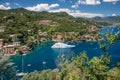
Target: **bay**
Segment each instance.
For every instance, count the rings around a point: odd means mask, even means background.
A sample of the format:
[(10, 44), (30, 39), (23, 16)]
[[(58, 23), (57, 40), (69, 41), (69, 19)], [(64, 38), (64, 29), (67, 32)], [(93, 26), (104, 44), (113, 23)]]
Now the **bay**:
[[(65, 42), (65, 43), (73, 45), (74, 45), (76, 46), (72, 48), (58, 49), (54, 49), (50, 47), (55, 43), (51, 42), (44, 42), (42, 43), (38, 46), (31, 52), (27, 53), (27, 55), (17, 56), (12, 56), (10, 60), (15, 63), (14, 65), (16, 68), (18, 73), (19, 72), (27, 72), (40, 71), (46, 69), (53, 69), (57, 67), (60, 61), (60, 56), (63, 54), (69, 59), (73, 56), (78, 54), (83, 51), (85, 51), (90, 59), (91, 58), (94, 56), (98, 56), (99, 57), (103, 53), (101, 49), (100, 50), (98, 42), (78, 42), (74, 43), (70, 42)], [(114, 45), (108, 50), (110, 54), (111, 58), (111, 64), (113, 64), (117, 62), (120, 62), (120, 41), (118, 41), (120, 40), (116, 41)], [(118, 33), (119, 30), (118, 30), (117, 26), (107, 26), (103, 27), (100, 31), (99, 29), (99, 35), (105, 35), (110, 33), (114, 34)], [(24, 62), (22, 62), (23, 60)], [(21, 64), (23, 63), (23, 65)]]
[[(56, 68), (58, 63), (59, 63), (59, 57), (62, 53), (69, 58), (72, 56), (75, 56), (73, 55), (78, 54), (83, 51), (87, 51), (86, 52), (90, 59), (91, 58), (94, 56), (98, 56), (98, 57), (102, 54), (102, 50), (99, 47), (98, 43), (96, 42), (86, 42), (70, 43), (66, 43), (68, 44), (72, 44), (73, 46), (73, 44), (77, 47), (72, 48), (60, 49), (54, 49), (50, 47), (55, 43), (51, 42), (44, 42), (38, 46), (31, 52), (26, 55), (19, 56), (15, 56), (11, 57), (11, 60), (15, 63), (14, 65), (18, 71), (18, 72), (22, 72), (22, 59), (24, 60), (24, 66), (23, 64), (24, 70), (23, 70), (24, 72), (28, 72), (39, 71), (45, 69), (52, 69)], [(111, 62), (112, 64), (116, 62), (120, 61), (120, 41), (116, 41), (116, 42), (109, 50), (111, 57)]]

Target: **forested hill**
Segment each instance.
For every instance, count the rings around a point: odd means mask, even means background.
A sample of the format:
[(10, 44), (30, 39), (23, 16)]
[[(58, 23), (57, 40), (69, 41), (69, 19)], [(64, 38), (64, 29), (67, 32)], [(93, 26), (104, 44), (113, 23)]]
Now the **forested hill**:
[[(59, 28), (66, 30), (70, 30), (69, 29), (65, 29), (69, 27), (74, 30), (76, 26), (76, 28), (78, 28), (82, 26), (84, 27), (85, 26), (95, 25), (98, 26), (105, 25), (108, 23), (99, 23), (92, 21), (86, 20), (88, 19), (80, 18), (75, 18), (72, 16), (71, 16), (64, 12), (56, 13), (49, 13), (44, 11), (42, 12), (37, 12), (29, 11), (25, 9), (21, 8), (17, 8), (19, 9), (4, 10), (0, 10), (0, 25), (8, 25), (10, 21), (11, 22), (15, 23), (14, 25), (10, 25), (8, 26), (15, 27), (22, 26), (26, 24), (28, 22), (33, 22), (41, 20), (53, 20), (53, 21), (58, 23), (60, 26), (58, 29), (59, 31)], [(21, 24), (21, 25), (19, 24), (20, 22)]]
[[(6, 28), (4, 32), (0, 33), (0, 38), (4, 39), (6, 43), (7, 41), (10, 42), (8, 36), (11, 34), (16, 34), (19, 39), (24, 43), (24, 42), (29, 39), (27, 38), (30, 36), (34, 36), (38, 35), (38, 31), (41, 30), (44, 32), (48, 32), (46, 33), (50, 35), (48, 36), (52, 36), (55, 32), (65, 33), (63, 32), (78, 32), (80, 34), (86, 34), (88, 33), (89, 35), (88, 30), (91, 25), (93, 25), (99, 27), (106, 25), (108, 25), (108, 23), (104, 22), (98, 22), (82, 18), (76, 18), (72, 16), (71, 16), (64, 12), (54, 13), (44, 12), (46, 11), (41, 12), (37, 12), (29, 11), (25, 9), (21, 8), (17, 8), (19, 9), (4, 10), (0, 10), (0, 26), (6, 26)], [(46, 25), (40, 25), (40, 22), (43, 21), (43, 20), (45, 21), (41, 23)], [(30, 35), (29, 33), (28, 35), (28, 31), (31, 31)]]

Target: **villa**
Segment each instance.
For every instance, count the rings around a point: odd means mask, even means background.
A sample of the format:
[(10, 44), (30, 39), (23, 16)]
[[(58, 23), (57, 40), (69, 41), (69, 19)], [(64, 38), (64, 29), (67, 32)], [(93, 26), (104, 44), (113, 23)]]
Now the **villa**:
[(18, 39), (16, 35), (15, 34), (12, 34), (8, 36), (10, 37), (12, 41), (18, 41)]
[(4, 32), (6, 28), (6, 26), (0, 26), (0, 32)]
[(3, 50), (3, 55), (14, 55), (15, 51), (15, 46), (13, 45), (5, 45), (4, 47), (3, 45), (2, 52)]
[(39, 25), (43, 25), (50, 26), (52, 24), (52, 20), (40, 20), (39, 23)]
[(60, 34), (56, 34), (58, 35), (53, 35), (52, 37), (52, 41), (64, 41), (64, 39), (62, 35)]
[(17, 42), (13, 42), (13, 44), (15, 47), (20, 46), (20, 42), (19, 41)]

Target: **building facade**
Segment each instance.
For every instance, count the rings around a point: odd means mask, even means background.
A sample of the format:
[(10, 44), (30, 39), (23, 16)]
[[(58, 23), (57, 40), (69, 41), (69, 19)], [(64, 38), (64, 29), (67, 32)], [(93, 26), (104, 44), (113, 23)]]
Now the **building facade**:
[(4, 47), (3, 45), (2, 52), (3, 50), (3, 55), (14, 55), (15, 51), (15, 46), (13, 45), (5, 45)]
[(0, 32), (4, 32), (6, 27), (7, 26), (0, 26)]
[(0, 39), (0, 48), (3, 47), (3, 39)]

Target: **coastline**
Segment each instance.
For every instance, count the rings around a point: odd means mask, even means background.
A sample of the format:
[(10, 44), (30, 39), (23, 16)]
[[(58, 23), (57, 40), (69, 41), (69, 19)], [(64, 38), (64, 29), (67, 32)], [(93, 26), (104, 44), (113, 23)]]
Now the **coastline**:
[[(77, 46), (71, 49), (52, 49), (51, 46), (56, 42), (44, 42), (42, 43), (35, 48), (30, 52), (29, 52), (24, 56), (23, 57), (25, 62), (25, 68), (31, 72), (37, 69), (38, 70), (43, 70), (44, 68), (44, 66), (42, 62), (46, 62), (46, 69), (48, 68), (52, 68), (52, 70), (54, 66), (55, 68), (56, 62), (55, 60), (59, 57), (57, 56), (61, 55), (63, 52), (66, 56), (67, 57), (73, 56), (72, 55), (72, 54), (76, 55), (83, 51), (83, 50), (87, 52), (87, 54), (89, 57), (90, 58), (94, 57), (92, 56), (97, 56), (101, 55), (101, 50), (98, 45), (97, 42), (76, 42), (78, 43), (71, 42), (69, 43), (68, 41), (68, 44), (72, 44)], [(15, 62), (15, 65), (19, 66), (18, 67), (17, 69), (21, 69), (21, 63), (20, 65), (22, 57), (22, 56), (11, 56), (11, 60), (12, 58), (13, 62)], [(119, 58), (119, 56), (114, 56), (117, 55), (119, 52), (119, 47), (117, 47), (117, 49), (118, 49), (115, 54), (114, 53), (115, 49), (116, 51), (116, 47), (114, 48), (113, 49), (113, 50), (111, 54), (112, 56), (112, 62), (116, 62)], [(26, 65), (31, 64), (31, 68), (28, 66)], [(115, 45), (119, 46), (117, 44)], [(61, 51), (62, 53), (60, 53)], [(120, 45), (120, 42), (119, 43)], [(35, 65), (37, 66), (34, 66)]]

